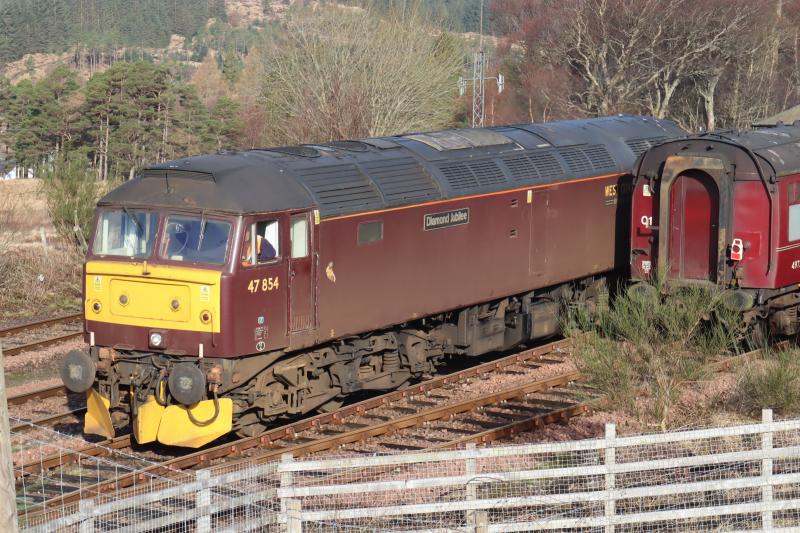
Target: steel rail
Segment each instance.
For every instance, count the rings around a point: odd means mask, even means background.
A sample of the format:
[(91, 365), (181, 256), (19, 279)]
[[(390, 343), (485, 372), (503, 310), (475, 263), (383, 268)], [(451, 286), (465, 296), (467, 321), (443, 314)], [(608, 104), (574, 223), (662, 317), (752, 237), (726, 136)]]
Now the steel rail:
[[(560, 340), (448, 375), (426, 381), (402, 390), (398, 390), (341, 408), (335, 412), (322, 414), (269, 430), (262, 435), (244, 438), (171, 459), (143, 469), (66, 494), (45, 501), (47, 509), (72, 503), (86, 497), (131, 486), (147, 477), (173, 477), (190, 468), (206, 464), (213, 460), (240, 455), (245, 451), (258, 448), (269, 448), (268, 452), (246, 459), (250, 461), (268, 461), (279, 455), (290, 451), (298, 455), (328, 450), (349, 442), (359, 442), (380, 435), (420, 425), (433, 420), (439, 420), (484, 406), (496, 404), (502, 401), (542, 391), (580, 379), (581, 374), (575, 371), (481, 396), (477, 398), (426, 410), (397, 419), (329, 437), (287, 446), (276, 446), (274, 441), (295, 439), (301, 432), (315, 429), (327, 423), (341, 424), (346, 417), (363, 415), (369, 410), (388, 405), (399, 400), (416, 397), (438, 388), (494, 372), (519, 363), (540, 358), (570, 345), (570, 340)], [(80, 456), (95, 453), (109, 456), (109, 450), (99, 450), (108, 444), (100, 443), (68, 454), (54, 455), (24, 469), (26, 474), (32, 474), (78, 460)], [(116, 438), (115, 448), (125, 448), (124, 438), (130, 444), (130, 436)]]
[(81, 408), (69, 411), (43, 417), (25, 422), (21, 422), (11, 427), (10, 430), (13, 433), (20, 433), (36, 429), (39, 426), (49, 425), (72, 416), (78, 417), (86, 412), (86, 408)]
[[(276, 441), (297, 439), (303, 431), (312, 430), (326, 424), (343, 424), (346, 417), (366, 415), (368, 410), (389, 405), (398, 400), (423, 395), (437, 388), (487, 374), (532, 359), (548, 363), (560, 362), (542, 356), (571, 345), (571, 340), (565, 339), (454, 373), (344, 407), (334, 412), (319, 415), (270, 430), (256, 437), (248, 437), (182, 456), (127, 474), (113, 481), (103, 481), (75, 492), (52, 498), (45, 502), (48, 509), (76, 502), (89, 495), (127, 488), (149, 476), (166, 478), (179, 476), (187, 469), (208, 464), (214, 460), (239, 456), (248, 450), (261, 449), (266, 450), (248, 457), (224, 463), (233, 466), (240, 462), (259, 463), (275, 460), (285, 453), (301, 456), (331, 450), (347, 444), (367, 441), (372, 438), (420, 426), (430, 421), (439, 420), (536, 393), (585, 379), (579, 371), (573, 371), (461, 402), (425, 410), (404, 417), (319, 439), (281, 446)], [(428, 449), (456, 447), (468, 443), (486, 443), (505, 438), (549, 424), (563, 421), (591, 410), (605, 398), (597, 398), (570, 404), (545, 400), (535, 400), (553, 410), (444, 443), (433, 444)], [(130, 436), (124, 436), (77, 451), (86, 455), (109, 455), (109, 443), (116, 450), (130, 445)], [(758, 354), (761, 350), (741, 354), (711, 364), (715, 371), (723, 371)], [(76, 462), (66, 454), (45, 459), (41, 464), (49, 468), (55, 468), (67, 461)]]
[(32, 391), (7, 397), (7, 403), (10, 405), (22, 405), (32, 400), (48, 398), (62, 394), (67, 394), (67, 389), (62, 385), (55, 385), (57, 386), (46, 387), (38, 389)]
[(0, 338), (8, 337), (34, 329), (52, 325), (75, 322), (83, 318), (83, 314), (77, 313), (59, 317), (32, 322), (2, 329), (0, 329)]
[(72, 332), (58, 336), (11, 348), (4, 348), (4, 355), (9, 356), (15, 356), (25, 351), (29, 351), (50, 346), (64, 342), (75, 338), (82, 337), (84, 333), (81, 331), (79, 332)]

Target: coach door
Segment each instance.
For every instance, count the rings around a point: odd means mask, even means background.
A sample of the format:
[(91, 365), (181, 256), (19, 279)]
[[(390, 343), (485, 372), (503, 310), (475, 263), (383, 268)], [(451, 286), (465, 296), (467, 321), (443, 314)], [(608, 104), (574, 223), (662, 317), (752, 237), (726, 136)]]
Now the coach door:
[(289, 289), (289, 333), (295, 333), (313, 329), (315, 325), (315, 312), (313, 283), (314, 275), (312, 247), (312, 226), (309, 212), (293, 213), (290, 217)]
[(723, 178), (725, 166), (722, 160), (716, 158), (683, 156), (671, 156), (665, 162), (660, 190), (660, 212), (659, 265), (667, 271), (670, 278), (716, 282), (723, 276), (724, 258), (719, 243), (724, 242), (728, 224), (721, 225), (721, 205), (727, 206), (730, 190), (720, 191), (720, 183), (726, 184)]
[(679, 175), (673, 183), (670, 194), (669, 272), (672, 277), (716, 281), (719, 208), (719, 195), (716, 184), (707, 173), (697, 170), (690, 170)]

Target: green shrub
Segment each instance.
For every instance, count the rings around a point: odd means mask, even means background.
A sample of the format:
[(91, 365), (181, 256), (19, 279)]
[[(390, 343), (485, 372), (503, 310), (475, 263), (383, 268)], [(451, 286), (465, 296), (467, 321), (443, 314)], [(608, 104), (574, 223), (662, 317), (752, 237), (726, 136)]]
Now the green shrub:
[(84, 246), (88, 239), (95, 208), (98, 198), (105, 188), (96, 181), (96, 173), (89, 169), (84, 156), (77, 154), (61, 155), (44, 167), (38, 173), (42, 180), (42, 192), (45, 197), (51, 219), (58, 233), (65, 241)]
[(574, 339), (578, 365), (596, 387), (606, 394), (613, 408), (619, 409), (647, 422), (654, 422), (665, 429), (672, 423), (684, 383), (700, 380), (709, 375), (709, 364), (713, 359), (736, 351), (739, 339), (737, 330), (727, 325), (737, 321), (735, 314), (725, 309), (714, 292), (703, 288), (681, 288), (665, 294), (662, 285), (656, 280), (652, 284), (640, 286), (638, 291), (620, 290), (612, 305), (591, 314), (581, 305), (567, 313), (565, 331)]
[(744, 413), (757, 416), (762, 408), (770, 408), (783, 415), (796, 415), (800, 410), (800, 354), (797, 350), (787, 350), (776, 354), (766, 351), (764, 356), (743, 366), (738, 373), (737, 385), (733, 400), (734, 406)]

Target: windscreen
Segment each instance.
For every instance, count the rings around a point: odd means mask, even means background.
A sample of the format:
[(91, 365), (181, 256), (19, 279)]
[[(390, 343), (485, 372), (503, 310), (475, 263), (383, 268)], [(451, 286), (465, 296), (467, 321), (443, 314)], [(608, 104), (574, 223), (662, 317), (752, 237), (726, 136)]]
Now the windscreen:
[(145, 258), (151, 255), (156, 236), (158, 221), (158, 215), (152, 212), (127, 210), (109, 210), (101, 213), (98, 220), (93, 246), (93, 253), (97, 255), (137, 258)]
[(164, 230), (162, 253), (162, 257), (169, 260), (187, 262), (196, 262), (214, 264), (224, 264), (231, 225), (227, 222), (202, 217), (173, 215), (168, 217)]

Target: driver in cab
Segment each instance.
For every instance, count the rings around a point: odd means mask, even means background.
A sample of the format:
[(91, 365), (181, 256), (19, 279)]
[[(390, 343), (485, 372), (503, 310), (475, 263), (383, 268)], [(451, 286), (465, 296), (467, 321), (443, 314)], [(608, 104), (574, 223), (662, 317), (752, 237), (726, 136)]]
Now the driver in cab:
[[(260, 235), (256, 235), (256, 251), (257, 263), (262, 263), (267, 262), (277, 257), (276, 249), (267, 239)], [(241, 262), (242, 266), (248, 266), (256, 264), (253, 260), (253, 248), (251, 238), (251, 231), (246, 231)]]

